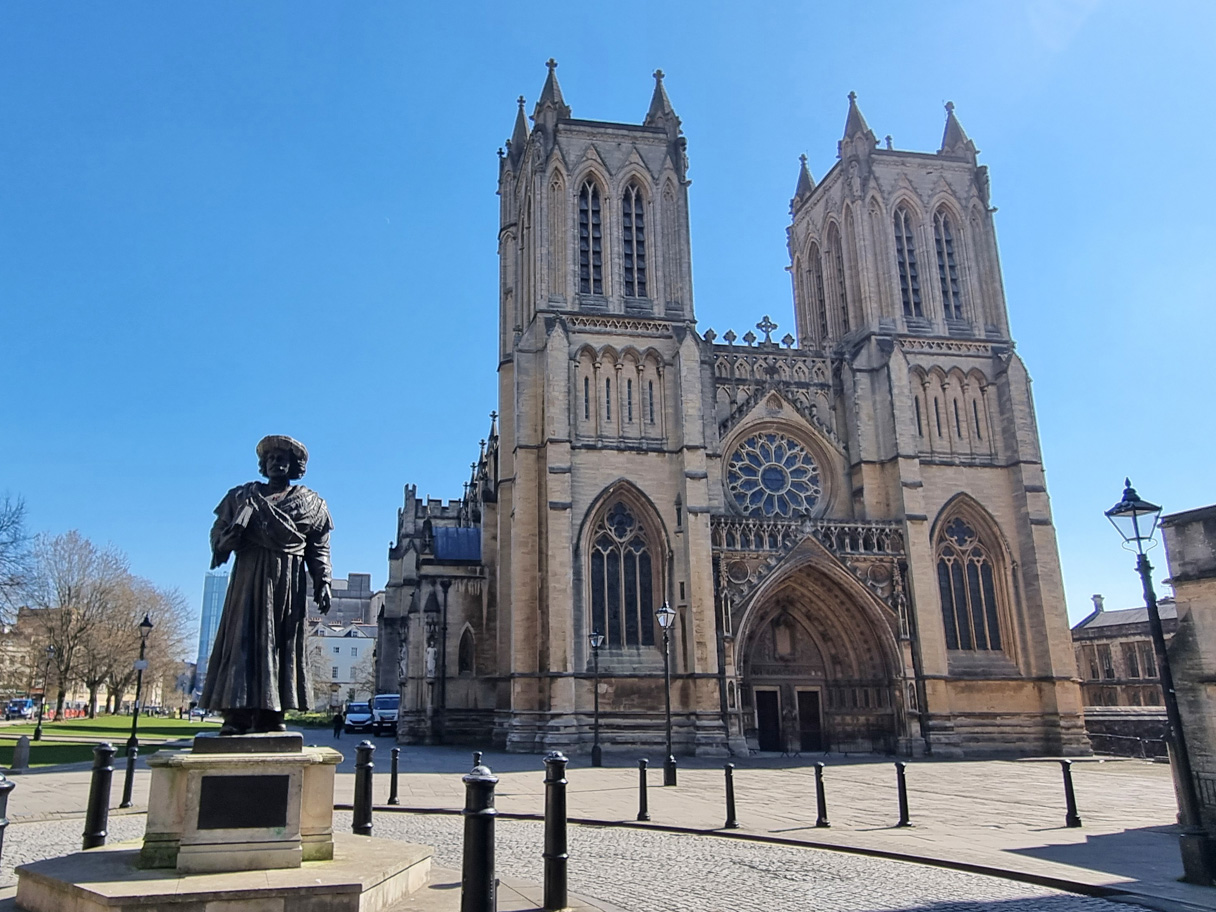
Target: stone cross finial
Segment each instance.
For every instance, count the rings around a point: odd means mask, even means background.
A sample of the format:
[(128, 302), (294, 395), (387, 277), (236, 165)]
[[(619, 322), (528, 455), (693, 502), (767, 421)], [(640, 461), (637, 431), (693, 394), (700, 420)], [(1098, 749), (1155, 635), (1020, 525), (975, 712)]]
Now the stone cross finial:
[(769, 316), (765, 315), (762, 321), (756, 324), (756, 328), (762, 331), (765, 335), (764, 344), (771, 344), (771, 332), (778, 328), (778, 324), (772, 322)]
[(855, 103), (857, 95), (856, 95), (855, 91), (850, 91), (848, 94), (848, 98), (851, 103)]
[(952, 114), (954, 110), (954, 103), (951, 101), (947, 101), (945, 104), (945, 108), (948, 114)]
[(658, 81), (661, 82), (665, 75), (661, 69), (656, 69), (653, 74), (654, 78)]
[(520, 108), (523, 108), (525, 105), (525, 98), (522, 94), (518, 97), (517, 102)]
[(887, 151), (893, 149), (893, 137), (889, 134), (885, 136), (885, 143)]
[(503, 148), (499, 147), (497, 151), (498, 156), (500, 159), (504, 157), (505, 153)]
[(547, 60), (546, 65), (551, 72), (556, 69), (558, 64), (554, 58), (551, 57)]
[(808, 161), (807, 155), (804, 153), (799, 156), (801, 164), (805, 167)]

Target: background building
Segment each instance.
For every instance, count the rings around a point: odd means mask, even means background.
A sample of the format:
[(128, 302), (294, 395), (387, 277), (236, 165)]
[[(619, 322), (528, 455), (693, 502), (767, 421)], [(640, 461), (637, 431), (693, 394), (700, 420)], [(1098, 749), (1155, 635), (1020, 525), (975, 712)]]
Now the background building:
[[(346, 578), (333, 578), (331, 585), (331, 609), (324, 619), (328, 625), (374, 624), (383, 603), (383, 591), (373, 592), (371, 585), (371, 575), (364, 573), (352, 573)], [(308, 618), (316, 620), (322, 618), (310, 593), (308, 601)]]
[[(551, 64), (530, 123), (521, 102), (510, 141), (500, 155), (499, 407), (461, 500), (422, 502), (408, 485), (392, 549), (380, 649), (381, 684), (396, 670), (403, 695), (400, 734), (407, 740), (476, 740), (518, 751), (587, 750), (593, 734), (593, 631), (606, 637), (598, 660), (602, 738), (610, 746), (664, 744), (664, 655), (655, 613), (666, 601), (677, 613), (670, 650), (676, 752), (718, 755), (791, 746), (954, 756), (993, 751), (1072, 753), (1088, 751), (1028, 376), (1010, 338), (986, 169), (950, 107), (937, 154), (881, 148), (851, 95), (837, 164), (816, 184), (804, 161), (798, 170), (788, 235), (796, 336), (765, 316), (743, 335), (697, 328), (693, 304), (686, 143), (660, 74), (640, 125), (574, 119)], [(786, 305), (772, 301), (747, 322)]]
[[(1106, 611), (1102, 595), (1093, 595), (1095, 610), (1072, 629), (1072, 638), (1082, 685), (1086, 727), (1095, 751), (1131, 756), (1165, 756), (1166, 717), (1146, 608), (1142, 607)], [(1164, 598), (1159, 601), (1159, 612), (1167, 642), (1173, 637), (1177, 627), (1177, 616), (1173, 599)]]
[(376, 642), (376, 627), (356, 624), (343, 625), (320, 623), (312, 627), (307, 638), (314, 692), (314, 709), (334, 708), (352, 700), (367, 700), (374, 695), (373, 667)]
[(204, 583), (199, 639), (193, 693), (201, 694), (208, 667), (210, 653), (217, 634), (229, 580), (228, 570), (216, 569), (207, 572)]

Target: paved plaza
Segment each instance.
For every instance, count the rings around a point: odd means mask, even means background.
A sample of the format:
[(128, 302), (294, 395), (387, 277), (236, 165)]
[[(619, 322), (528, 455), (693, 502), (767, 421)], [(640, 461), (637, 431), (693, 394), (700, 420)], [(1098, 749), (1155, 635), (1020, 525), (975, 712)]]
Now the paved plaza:
[[(907, 769), (911, 827), (899, 829), (894, 766), (888, 759), (834, 756), (737, 758), (734, 774), (739, 830), (725, 831), (724, 774), (721, 763), (682, 758), (678, 786), (664, 789), (657, 755), (648, 776), (650, 823), (637, 823), (639, 771), (633, 758), (609, 753), (602, 769), (589, 768), (585, 757), (574, 757), (568, 771), (568, 796), (570, 827), (570, 888), (589, 911), (807, 909), (824, 910), (929, 910), (951, 912), (984, 908), (1006, 912), (1116, 910), (1131, 902), (1162, 909), (1216, 909), (1216, 889), (1181, 884), (1173, 796), (1168, 766), (1129, 760), (1083, 760), (1072, 765), (1083, 828), (1065, 828), (1060, 764), (1056, 761), (910, 762)], [(398, 809), (377, 808), (374, 835), (434, 845), (437, 870), (433, 887), (406, 907), (421, 911), (457, 908), (465, 774), (472, 764), (466, 749), (401, 747)], [(541, 757), (487, 752), (482, 760), (497, 774), (499, 908), (505, 911), (538, 908), (542, 868), (543, 763)], [(0, 874), (0, 886), (14, 884), (12, 865), (78, 850), (90, 772), (84, 765), (16, 775)], [(335, 799), (340, 807), (352, 801), (354, 749), (360, 738), (309, 730), (305, 740), (342, 750)], [(140, 764), (132, 812), (112, 812), (110, 843), (141, 836), (149, 775)], [(388, 798), (391, 741), (377, 738), (375, 801), (381, 807)], [(814, 762), (824, 761), (830, 829), (815, 828)], [(349, 828), (349, 812), (339, 811), (336, 827)], [(120, 769), (115, 775), (113, 804), (121, 790)]]

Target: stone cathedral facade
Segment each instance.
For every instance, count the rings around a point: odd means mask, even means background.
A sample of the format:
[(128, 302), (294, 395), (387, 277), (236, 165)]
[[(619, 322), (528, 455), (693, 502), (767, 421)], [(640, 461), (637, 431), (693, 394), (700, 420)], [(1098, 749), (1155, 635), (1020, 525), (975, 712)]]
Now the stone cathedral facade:
[[(676, 611), (670, 646), (674, 751), (716, 756), (753, 750), (860, 750), (953, 756), (991, 752), (1080, 753), (1088, 749), (1028, 376), (1010, 338), (985, 169), (949, 105), (941, 150), (930, 154), (881, 148), (851, 95), (838, 161), (817, 184), (802, 159), (788, 232), (795, 323), (781, 339), (768, 315), (742, 336), (697, 328), (693, 307), (686, 145), (659, 72), (649, 109), (640, 125), (576, 119), (564, 101), (553, 62), (529, 120), (522, 97), (513, 135), (500, 156), (499, 406), (459, 500), (421, 500), (409, 485), (398, 518), (378, 651), (379, 689), (402, 692), (400, 741), (477, 743), (517, 751), (590, 750), (598, 685), (602, 744), (661, 749), (665, 738), (664, 656), (655, 612), (666, 602)], [(593, 656), (589, 635), (605, 637)]]

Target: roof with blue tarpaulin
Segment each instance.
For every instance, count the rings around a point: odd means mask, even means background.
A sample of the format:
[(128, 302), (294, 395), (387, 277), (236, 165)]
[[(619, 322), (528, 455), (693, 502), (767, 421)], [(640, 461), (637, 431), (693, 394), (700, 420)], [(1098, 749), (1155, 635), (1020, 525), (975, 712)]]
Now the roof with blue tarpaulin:
[(446, 561), (481, 561), (481, 544), (480, 529), (473, 527), (439, 527), (434, 529), (434, 553), (437, 560)]

